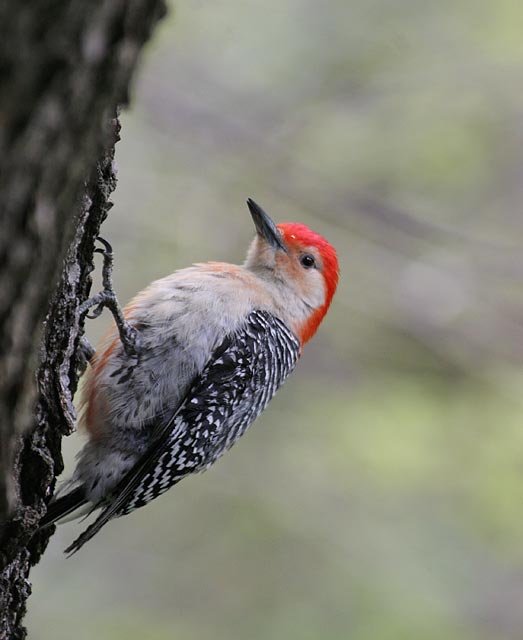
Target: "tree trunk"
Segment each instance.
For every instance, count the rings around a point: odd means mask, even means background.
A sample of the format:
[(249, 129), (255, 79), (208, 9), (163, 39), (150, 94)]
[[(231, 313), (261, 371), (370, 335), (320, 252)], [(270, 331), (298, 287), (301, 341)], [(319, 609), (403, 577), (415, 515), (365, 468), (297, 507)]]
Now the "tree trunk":
[(72, 400), (78, 381), (78, 345), (84, 329), (78, 307), (89, 296), (95, 239), (111, 205), (108, 199), (115, 186), (114, 145), (118, 138), (117, 106), (127, 102), (129, 84), (141, 48), (165, 10), (163, 0), (59, 0), (29, 3), (7, 0), (0, 5), (0, 457), (0, 639), (23, 639), (27, 633), (21, 624), (30, 590), (29, 569), (44, 552), (52, 529), (34, 535), (61, 468), (60, 438), (74, 430), (76, 416)]

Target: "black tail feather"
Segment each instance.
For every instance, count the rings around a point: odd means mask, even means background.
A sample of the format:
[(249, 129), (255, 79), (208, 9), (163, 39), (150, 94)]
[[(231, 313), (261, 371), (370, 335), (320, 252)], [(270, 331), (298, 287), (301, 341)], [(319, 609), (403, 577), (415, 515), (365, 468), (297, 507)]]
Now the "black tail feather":
[(106, 508), (90, 526), (84, 531), (81, 534), (78, 538), (74, 540), (72, 544), (64, 550), (64, 553), (69, 554), (68, 558), (75, 553), (99, 531), (114, 515), (110, 508)]
[(44, 528), (55, 523), (55, 522), (68, 515), (87, 502), (87, 500), (84, 489), (80, 486), (65, 495), (54, 500), (49, 504), (47, 512), (40, 522), (40, 529)]

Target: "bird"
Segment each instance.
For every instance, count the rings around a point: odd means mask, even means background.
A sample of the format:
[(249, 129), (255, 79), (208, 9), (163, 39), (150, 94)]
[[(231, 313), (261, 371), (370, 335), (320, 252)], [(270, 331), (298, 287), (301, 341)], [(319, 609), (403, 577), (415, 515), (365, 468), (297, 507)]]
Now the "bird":
[[(243, 265), (215, 262), (198, 263), (155, 281), (134, 297), (121, 314), (115, 313), (115, 325), (88, 363), (81, 402), (80, 423), (88, 437), (71, 478), (51, 501), (39, 529), (73, 516), (99, 511), (98, 517), (64, 552), (74, 554), (113, 518), (126, 515), (156, 498), (185, 477), (206, 470), (240, 438), (265, 407), (295, 367), (305, 344), (313, 337), (330, 306), (338, 284), (339, 266), (336, 251), (328, 241), (302, 223), (275, 223), (251, 197), (246, 201), (256, 230)], [(111, 283), (107, 284), (112, 312), (116, 303)]]

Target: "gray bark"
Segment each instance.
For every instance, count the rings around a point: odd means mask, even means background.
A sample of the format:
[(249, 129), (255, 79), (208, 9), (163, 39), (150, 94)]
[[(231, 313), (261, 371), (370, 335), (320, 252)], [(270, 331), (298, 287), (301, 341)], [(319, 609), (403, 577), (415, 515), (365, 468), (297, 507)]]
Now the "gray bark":
[(22, 622), (30, 589), (29, 570), (45, 550), (52, 529), (34, 535), (61, 468), (60, 439), (75, 428), (75, 412), (72, 399), (78, 381), (78, 345), (84, 328), (77, 308), (89, 296), (95, 239), (110, 207), (109, 197), (115, 186), (114, 145), (118, 137), (117, 106), (126, 103), (130, 81), (141, 48), (165, 10), (163, 0), (62, 0), (29, 3), (7, 0), (0, 5), (0, 521), (0, 638), (18, 639), (27, 636)]

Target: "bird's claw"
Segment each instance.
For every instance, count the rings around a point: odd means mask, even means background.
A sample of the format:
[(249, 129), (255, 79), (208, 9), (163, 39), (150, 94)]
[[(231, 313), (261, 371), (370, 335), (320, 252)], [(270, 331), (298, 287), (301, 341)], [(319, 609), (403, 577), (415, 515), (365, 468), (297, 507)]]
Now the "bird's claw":
[(111, 244), (99, 235), (96, 239), (103, 245), (103, 248), (97, 247), (93, 252), (102, 254), (103, 258), (102, 276), (103, 290), (80, 305), (79, 310), (80, 315), (86, 313), (86, 317), (90, 319), (95, 319), (100, 316), (104, 308), (108, 308), (111, 312), (113, 316), (118, 329), (121, 341), (125, 350), (128, 355), (137, 355), (139, 342), (136, 329), (126, 321), (115, 294), (112, 281), (113, 257), (113, 250)]
[(104, 245), (104, 249), (98, 248), (95, 249), (95, 252), (105, 254), (113, 255), (113, 251), (112, 246), (109, 242), (100, 236), (99, 236), (95, 239)]

